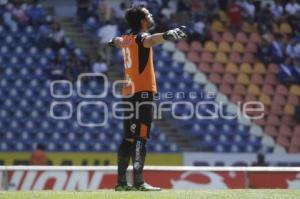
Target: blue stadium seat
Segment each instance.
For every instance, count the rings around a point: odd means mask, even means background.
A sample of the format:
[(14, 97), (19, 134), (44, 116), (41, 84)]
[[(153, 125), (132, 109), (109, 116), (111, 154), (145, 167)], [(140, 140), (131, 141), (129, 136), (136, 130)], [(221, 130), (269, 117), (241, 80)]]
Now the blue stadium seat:
[(50, 60), (53, 59), (54, 59), (55, 55), (54, 51), (50, 48), (46, 48), (44, 51), (44, 54), (43, 54), (46, 58)]
[(5, 29), (4, 26), (0, 25), (0, 35), (1, 41), (6, 34), (7, 34)]
[(20, 39), (20, 43), (24, 48), (28, 49), (30, 46), (30, 42), (27, 36), (23, 35), (22, 35)]

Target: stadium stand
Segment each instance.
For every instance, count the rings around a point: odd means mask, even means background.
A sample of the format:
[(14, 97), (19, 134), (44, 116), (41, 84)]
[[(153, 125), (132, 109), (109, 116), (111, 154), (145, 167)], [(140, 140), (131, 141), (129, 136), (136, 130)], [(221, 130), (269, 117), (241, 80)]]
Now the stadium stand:
[[(9, 16), (13, 16), (15, 9), (18, 9), (19, 4), (1, 5), (1, 17), (5, 23), (0, 26), (1, 47), (0, 54), (1, 65), (0, 70), (3, 75), (0, 81), (0, 129), (0, 151), (32, 151), (36, 143), (44, 144), (47, 151), (116, 151), (122, 137), (122, 122), (109, 116), (108, 124), (104, 127), (89, 128), (78, 125), (76, 118), (76, 107), (82, 99), (76, 91), (77, 87), (75, 81), (78, 75), (84, 71), (88, 72), (90, 68), (84, 68), (85, 57), (81, 50), (75, 47), (68, 37), (62, 36), (62, 44), (53, 38), (62, 34), (63, 30), (59, 28), (59, 24), (50, 17), (41, 5), (21, 4), (25, 8), (24, 17), (29, 20), (23, 23)], [(179, 150), (177, 145), (169, 142), (167, 137), (162, 133), (158, 127), (154, 127), (152, 135), (153, 142), (148, 145), (149, 150), (155, 152), (175, 152)], [(88, 121), (103, 121), (103, 111), (91, 106), (82, 111), (83, 122)], [(80, 90), (84, 94), (97, 94), (103, 86), (103, 82), (93, 80), (83, 83)], [(52, 94), (50, 90), (52, 80), (67, 80), (74, 81), (71, 88), (66, 84), (55, 84)], [(53, 109), (53, 114), (57, 117), (66, 117), (70, 114), (70, 119), (60, 120), (53, 119), (49, 112), (51, 104), (54, 100), (58, 104)], [(104, 100), (109, 105), (118, 100), (112, 97), (111, 86), (109, 94)], [(58, 99), (57, 96), (65, 98), (72, 108), (67, 105), (63, 99)]]
[[(255, 55), (257, 48), (261, 43), (260, 35), (255, 31), (255, 25), (248, 31), (242, 30), (234, 35), (225, 28), (226, 24), (219, 20), (214, 20), (211, 26), (212, 39), (205, 42), (204, 47), (204, 52), (202, 52), (206, 58), (196, 62), (192, 59), (188, 59), (200, 65), (199, 70), (207, 75), (209, 81), (213, 83), (234, 103), (255, 100), (261, 101), (266, 106), (266, 117), (261, 120), (253, 121), (262, 127), (263, 131), (272, 137), (281, 145), (291, 152), (299, 152), (299, 146), (296, 144), (297, 136), (294, 135), (299, 127), (299, 125), (292, 116), (295, 114), (295, 109), (299, 104), (299, 85), (298, 70), (299, 60), (296, 54), (291, 67), (283, 63), (279, 65), (275, 62), (278, 60), (267, 60), (271, 63), (262, 63)], [(294, 31), (288, 22), (281, 22), (278, 29), (273, 31), (268, 32), (267, 41), (270, 48), (276, 41), (271, 38), (275, 38), (274, 34), (279, 33), (286, 37), (290, 37)], [(295, 46), (299, 45), (299, 42), (293, 40)], [(193, 50), (189, 50), (187, 55), (192, 54)], [(228, 15), (222, 13), (221, 18)], [(181, 46), (189, 44), (180, 43)], [(223, 65), (227, 65), (225, 71)], [(197, 56), (200, 57), (201, 53)]]
[[(221, 37), (218, 32), (222, 32), (224, 28), (220, 21), (216, 24), (212, 24), (218, 31), (211, 34), (220, 39), (218, 41), (225, 41), (219, 44), (213, 40), (208, 40), (203, 44), (196, 40), (189, 43), (183, 41), (178, 43), (176, 47), (183, 52), (177, 51), (173, 43), (167, 43), (160, 47), (155, 48), (155, 62), (157, 70), (156, 73), (159, 87), (161, 92), (195, 92), (200, 95), (203, 92), (210, 92), (217, 91), (215, 85), (221, 85), (225, 81), (235, 84), (235, 77), (221, 74), (225, 71), (223, 64), (230, 63), (236, 64), (243, 62), (240, 56), (245, 50), (243, 43), (246, 43), (246, 34), (239, 33), (235, 39), (232, 33), (228, 32)], [(191, 144), (193, 144), (200, 150), (204, 151), (227, 152), (256, 152), (264, 148), (265, 151), (270, 152), (274, 150), (274, 143), (270, 143), (266, 137), (262, 143), (262, 134), (256, 135), (251, 133), (251, 129), (256, 128), (249, 123), (245, 124), (236, 120), (227, 120), (223, 119), (213, 120), (199, 120), (193, 117), (192, 119), (176, 122), (176, 127), (187, 133), (191, 138)], [(175, 113), (181, 116), (189, 115), (189, 107), (183, 106), (176, 108)], [(217, 100), (215, 99), (187, 99), (196, 106), (196, 102), (202, 101)], [(85, 27), (93, 33), (94, 26), (89, 26), (89, 21), (95, 21), (96, 19), (91, 17)], [(206, 111), (213, 107), (204, 107), (200, 108), (201, 114), (208, 114)], [(119, 57), (118, 65), (122, 64), (122, 60), (121, 56), (117, 51), (115, 57)], [(249, 77), (242, 74), (240, 78), (242, 82)], [(227, 114), (230, 113), (229, 107), (225, 104), (223, 109), (227, 110)], [(171, 114), (163, 115), (172, 121)], [(257, 68), (258, 73), (263, 70), (259, 64)], [(204, 71), (198, 71), (196, 65), (199, 64), (199, 68), (204, 70)], [(219, 93), (220, 98), (227, 98)], [(180, 101), (180, 99), (172, 99), (175, 101)], [(205, 70), (208, 74), (203, 74)], [(245, 83), (250, 83), (249, 79)], [(184, 64), (187, 60), (191, 61)], [(101, 24), (98, 24), (101, 30)], [(222, 28), (218, 27), (220, 23)], [(231, 93), (231, 87), (228, 92)], [(160, 100), (163, 102), (168, 100)]]

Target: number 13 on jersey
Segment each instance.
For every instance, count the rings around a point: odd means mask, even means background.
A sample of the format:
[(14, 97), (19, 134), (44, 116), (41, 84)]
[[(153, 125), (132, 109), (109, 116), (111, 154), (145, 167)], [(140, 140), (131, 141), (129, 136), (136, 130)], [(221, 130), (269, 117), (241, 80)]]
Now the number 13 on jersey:
[(127, 69), (131, 68), (132, 64), (132, 62), (130, 50), (127, 46), (126, 48), (122, 48), (122, 52), (124, 59), (125, 70), (126, 69)]

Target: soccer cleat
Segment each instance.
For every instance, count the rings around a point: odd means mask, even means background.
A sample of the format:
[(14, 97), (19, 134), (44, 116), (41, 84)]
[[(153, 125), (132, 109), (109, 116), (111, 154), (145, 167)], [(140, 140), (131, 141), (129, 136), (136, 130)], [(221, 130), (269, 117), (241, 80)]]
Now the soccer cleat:
[(131, 191), (132, 189), (132, 187), (127, 185), (128, 184), (124, 185), (116, 185), (115, 187), (115, 191)]
[(154, 187), (149, 184), (145, 183), (144, 183), (140, 185), (136, 185), (132, 187), (132, 191), (161, 191), (162, 189), (158, 187)]

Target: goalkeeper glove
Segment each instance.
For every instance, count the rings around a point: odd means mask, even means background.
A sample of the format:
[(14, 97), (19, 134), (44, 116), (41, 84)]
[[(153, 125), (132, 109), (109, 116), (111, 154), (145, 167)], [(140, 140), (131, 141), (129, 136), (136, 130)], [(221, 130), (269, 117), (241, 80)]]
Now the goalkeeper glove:
[(110, 47), (116, 47), (115, 44), (115, 38), (113, 38), (109, 40), (108, 45)]
[(185, 30), (186, 28), (185, 26), (181, 26), (181, 27), (170, 30), (163, 33), (163, 38), (166, 40), (173, 41), (177, 41), (182, 40), (187, 38), (187, 34)]

